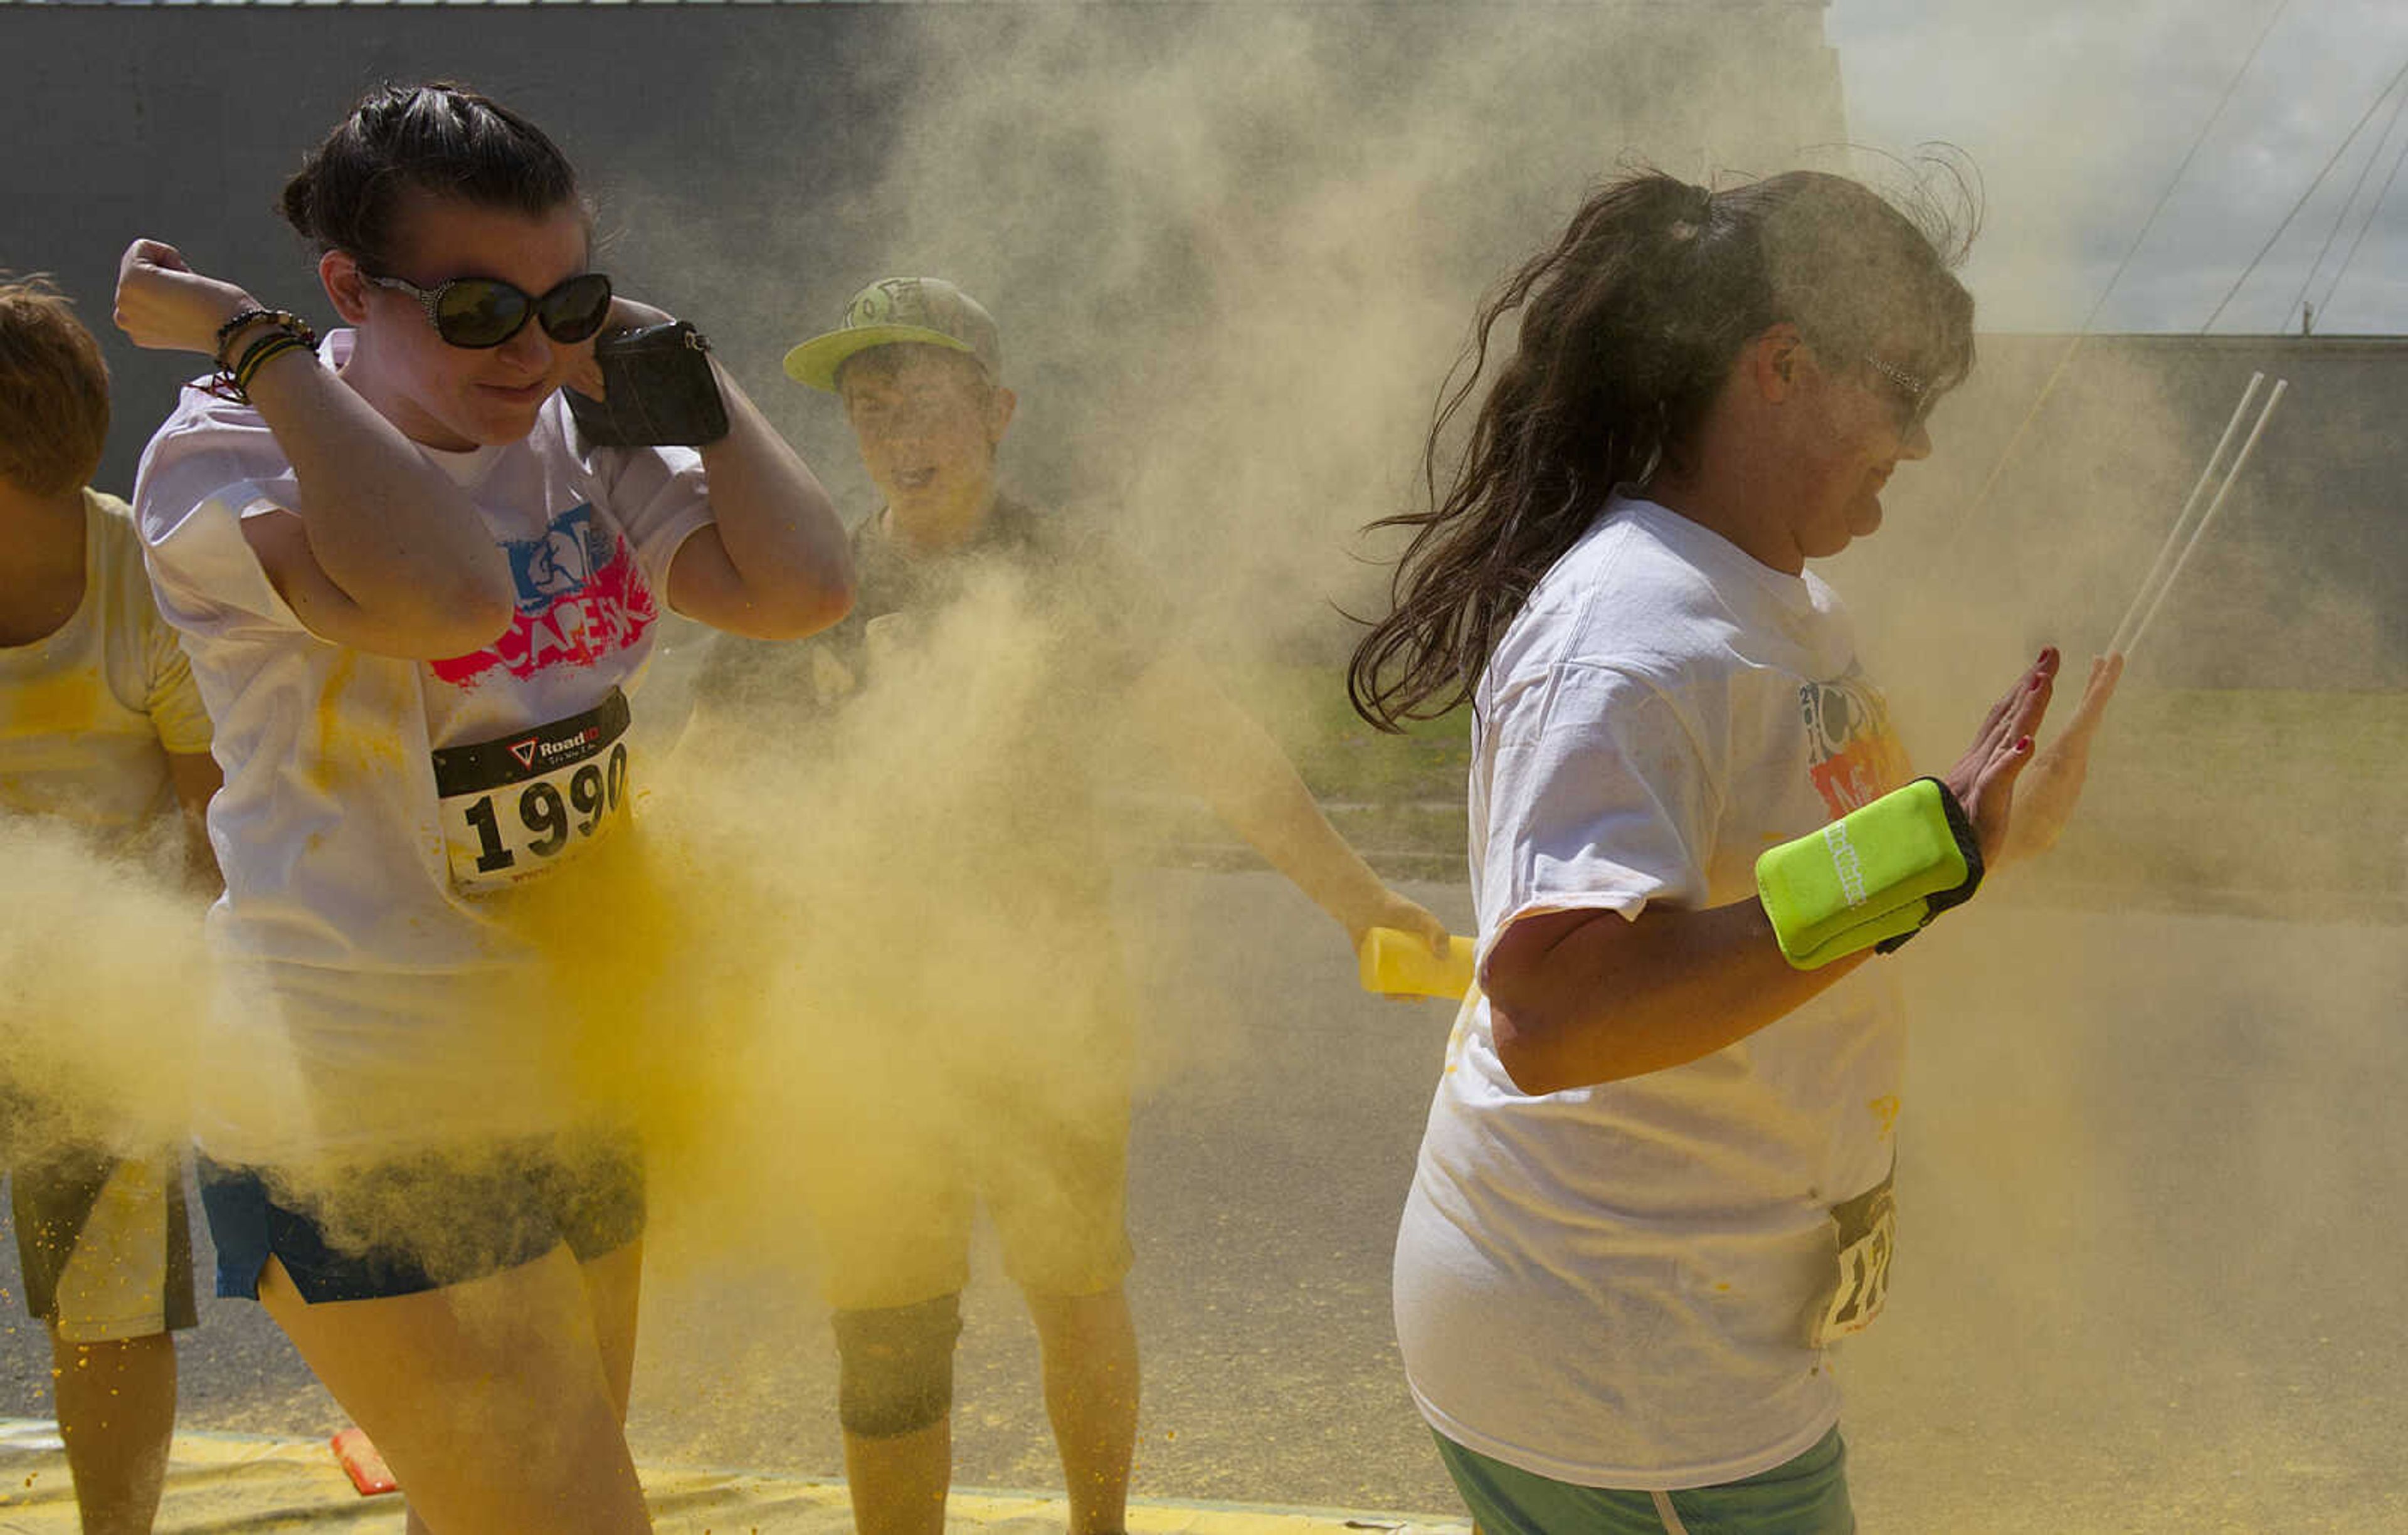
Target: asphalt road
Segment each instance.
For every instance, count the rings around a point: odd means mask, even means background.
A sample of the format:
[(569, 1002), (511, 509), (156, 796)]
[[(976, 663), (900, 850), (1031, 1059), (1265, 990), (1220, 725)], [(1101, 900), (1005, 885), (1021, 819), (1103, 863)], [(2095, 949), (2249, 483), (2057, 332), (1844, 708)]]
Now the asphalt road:
[[(1900, 1175), (1901, 1248), (1888, 1315), (1843, 1358), (1855, 1490), (1869, 1530), (2371, 1530), (2408, 1528), (2400, 1446), (2408, 1440), (2408, 1334), (2397, 1299), (2407, 1265), (2408, 1124), (2395, 1108), (2408, 1073), (2408, 949), (2400, 927), (2018, 908), (2005, 889), (1901, 954), (1917, 1013)], [(1334, 929), (1276, 876), (1141, 870), (1122, 881), (1124, 933), (1143, 988), (1143, 1097), (1132, 1153), (1133, 1296), (1147, 1357), (1138, 1491), (1162, 1497), (1443, 1512), (1455, 1506), (1403, 1389), (1387, 1321), (1387, 1251), (1451, 1008), (1361, 997)], [(655, 1242), (631, 1433), (643, 1460), (834, 1474), (833, 1348), (808, 1275), (680, 1248), (675, 1212), (664, 1212)], [(1028, 1326), (983, 1242), (959, 1359), (955, 1455), (964, 1486), (1057, 1485)], [(341, 1419), (254, 1307), (213, 1301), (183, 1345), (185, 1424), (269, 1433), (327, 1433)], [(47, 1360), (37, 1331), (18, 1317), (0, 1346), (0, 1413), (40, 1413)], [(1458, 924), (1469, 914), (1459, 884), (1409, 888)]]

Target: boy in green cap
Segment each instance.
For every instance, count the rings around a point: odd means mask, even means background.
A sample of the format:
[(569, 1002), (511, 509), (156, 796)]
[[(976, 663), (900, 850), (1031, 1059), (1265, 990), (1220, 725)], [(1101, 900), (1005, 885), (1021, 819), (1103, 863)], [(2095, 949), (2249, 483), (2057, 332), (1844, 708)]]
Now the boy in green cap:
[(839, 1407), (855, 1520), (866, 1535), (940, 1531), (950, 1467), (952, 1363), (974, 1201), (985, 1202), (1040, 1334), (1047, 1405), (1068, 1485), (1072, 1535), (1121, 1530), (1138, 1415), (1137, 1345), (1123, 1283), (1132, 1256), (1124, 1224), (1129, 1023), (1106, 904), (1109, 889), (1088, 772), (1100, 703), (1125, 713), (1152, 753), (1358, 942), (1372, 926), (1404, 929), (1443, 951), (1443, 924), (1382, 882), (1333, 830), (1282, 751), (1188, 652), (1166, 638), (1157, 594), (1125, 560), (998, 488), (996, 456), (1014, 415), (995, 320), (958, 287), (935, 279), (888, 279), (857, 294), (839, 327), (795, 348), (785, 365), (796, 380), (839, 396), (883, 507), (853, 531), (858, 592), (851, 617), (806, 645), (723, 642), (705, 686), (712, 696), (838, 706), (908, 654), (919, 665), (946, 636), (941, 620), (984, 571), (1016, 579), (1049, 638), (1042, 696), (1056, 705), (948, 768), (998, 785), (968, 832), (1006, 825), (1020, 841), (1008, 889), (976, 895), (1031, 925), (1030, 945), (1077, 956), (1052, 968), (1046, 1012), (1082, 1020), (1075, 1051), (1028, 1060), (969, 1133), (939, 1113), (924, 1135), (956, 1149), (908, 1144), (889, 1113), (863, 1137), (874, 1163), (817, 1201), (840, 1356)]

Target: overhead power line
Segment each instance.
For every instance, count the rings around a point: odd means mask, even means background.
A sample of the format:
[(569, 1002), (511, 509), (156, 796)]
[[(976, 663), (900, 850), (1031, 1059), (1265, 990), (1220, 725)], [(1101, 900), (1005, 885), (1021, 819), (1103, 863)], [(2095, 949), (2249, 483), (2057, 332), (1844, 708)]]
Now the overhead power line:
[(2318, 312), (2329, 312), (2341, 286), (2404, 164), (2408, 164), (2408, 137), (2403, 137), (2400, 151), (2393, 158), (2392, 165), (2367, 213), (2343, 261), (2318, 304)]
[(2279, 0), (2243, 60), (2233, 72), (2217, 101), (2136, 233), (2132, 240), (1980, 486), (1958, 513), (1950, 539), (1952, 546), (1986, 501), (2042, 409), (2057, 388), (2071, 362), (2128, 268), (2281, 19), (2287, 11), (2292, 0)]
[[(2296, 294), (2286, 314), (2304, 316), (2307, 297), (2332, 247), (2373, 166), (2382, 158), (2385, 148), (2401, 115), (2402, 107), (2408, 107), (2408, 90), (2397, 93), (2390, 114), (2335, 215), (2327, 236)], [(2303, 332), (2307, 323), (2302, 319)]]
[(2343, 157), (2391, 93), (2408, 77), (2408, 64), (2403, 64), (2372, 101), (2318, 173), (2200, 328), (2199, 334), (2207, 334)]

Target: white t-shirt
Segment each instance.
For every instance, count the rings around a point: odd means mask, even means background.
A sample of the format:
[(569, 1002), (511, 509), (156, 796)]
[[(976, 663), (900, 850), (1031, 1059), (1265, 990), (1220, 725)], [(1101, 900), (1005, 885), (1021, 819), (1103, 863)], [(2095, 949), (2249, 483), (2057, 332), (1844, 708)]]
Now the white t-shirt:
[[(464, 488), (509, 560), (519, 601), (511, 626), (479, 653), (430, 662), (384, 657), (332, 644), (309, 632), (275, 590), (241, 532), (241, 518), (300, 505), (291, 464), (258, 412), (193, 384), (149, 446), (137, 475), (136, 512), (161, 611), (183, 634), (226, 778), (208, 820), (227, 887), (210, 920), (234, 993), (221, 1024), (247, 1032), (240, 1045), (264, 1052), (268, 1042), (250, 1023), (266, 1001), (280, 1017), (299, 1075), (322, 1099), (339, 1082), (344, 1106), (306, 1129), (314, 1147), (442, 1137), (446, 1109), (520, 1105), (509, 1057), (511, 1018), (493, 1016), (494, 975), (529, 961), (519, 937), (496, 921), (476, 870), (480, 815), (497, 881), (547, 863), (552, 821), (534, 828), (513, 820), (520, 782), (478, 796), (457, 781), (521, 753), (523, 768), (576, 759), (585, 737), (620, 745), (625, 724), (611, 699), (637, 683), (652, 646), (669, 565), (685, 538), (710, 521), (698, 455), (685, 449), (595, 449), (574, 440), (565, 401), (555, 395), (525, 440), (458, 453), (419, 449)], [(221, 1102), (199, 1121), (213, 1152), (250, 1161), (294, 1152), (259, 1144), (242, 1104)], [(641, 768), (596, 756), (592, 771), (613, 815), (641, 782)], [(321, 361), (337, 368), (349, 358), (351, 332), (329, 336)], [(564, 847), (601, 819), (566, 812), (559, 828)], [(451, 1081), (445, 1063), (475, 1061), (476, 1083)], [(587, 723), (555, 739), (536, 727), (582, 717)], [(382, 1072), (399, 1086), (362, 1093)], [(459, 748), (486, 746), (464, 770)], [(565, 776), (551, 804), (570, 798)]]
[(0, 648), (0, 810), (53, 817), (109, 842), (133, 833), (173, 806), (174, 796), (166, 753), (202, 753), (209, 749), (210, 727), (175, 630), (160, 618), (144, 568), (142, 552), (125, 503), (89, 489), (84, 492), (85, 574), (83, 598), (69, 619), (53, 633), (28, 645)]
[[(1584, 1485), (1670, 1490), (1749, 1477), (1804, 1452), (1836, 1422), (1839, 1396), (1814, 1327), (1842, 1285), (1834, 1207), (1887, 1184), (1904, 1035), (1890, 974), (1876, 964), (1772, 1025), (1699, 1061), (1622, 1082), (1531, 1098), (1516, 1089), (1497, 1057), (1487, 1007), (1475, 991), (1451, 1038), (1398, 1243), (1394, 1298), (1403, 1356), (1418, 1403), (1437, 1431), (1482, 1454), (1552, 1478)], [(1621, 496), (1541, 581), (1498, 646), (1477, 691), (1469, 830), (1482, 962), (1515, 919), (1554, 910), (1605, 909), (1633, 919), (1651, 901), (1693, 911), (1749, 899), (1757, 854), (1903, 782), (1902, 758), (1881, 697), (1857, 670), (1849, 626), (1827, 584), (1770, 570), (1713, 533), (1657, 505)]]

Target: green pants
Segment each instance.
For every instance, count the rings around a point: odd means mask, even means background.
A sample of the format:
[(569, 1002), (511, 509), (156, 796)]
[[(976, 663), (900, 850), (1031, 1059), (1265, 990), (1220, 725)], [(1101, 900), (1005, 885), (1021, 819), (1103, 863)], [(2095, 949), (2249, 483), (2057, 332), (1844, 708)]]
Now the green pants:
[(1786, 1463), (1738, 1482), (1672, 1492), (1597, 1488), (1559, 1482), (1498, 1461), (1436, 1435), (1441, 1457), (1484, 1535), (1853, 1535), (1856, 1526), (1845, 1485), (1845, 1449), (1836, 1427), (1815, 1445)]

